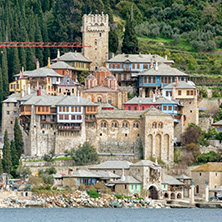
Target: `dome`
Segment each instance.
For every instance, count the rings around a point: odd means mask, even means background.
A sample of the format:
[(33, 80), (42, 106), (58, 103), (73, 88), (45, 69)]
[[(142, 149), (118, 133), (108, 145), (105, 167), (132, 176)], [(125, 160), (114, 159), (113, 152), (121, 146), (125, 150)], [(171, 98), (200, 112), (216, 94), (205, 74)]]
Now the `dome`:
[(95, 79), (97, 78), (93, 75), (91, 74), (87, 76), (86, 79)]
[(108, 75), (105, 79), (116, 79), (116, 77), (111, 74), (112, 75)]

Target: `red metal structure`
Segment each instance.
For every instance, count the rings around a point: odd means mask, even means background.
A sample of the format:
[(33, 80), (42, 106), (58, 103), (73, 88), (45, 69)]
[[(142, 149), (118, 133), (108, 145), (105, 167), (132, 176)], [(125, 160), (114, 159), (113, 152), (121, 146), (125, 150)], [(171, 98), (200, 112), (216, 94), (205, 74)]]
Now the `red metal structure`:
[(0, 48), (9, 47), (90, 47), (92, 46), (84, 45), (82, 44), (84, 43), (72, 42), (54, 42), (0, 42)]

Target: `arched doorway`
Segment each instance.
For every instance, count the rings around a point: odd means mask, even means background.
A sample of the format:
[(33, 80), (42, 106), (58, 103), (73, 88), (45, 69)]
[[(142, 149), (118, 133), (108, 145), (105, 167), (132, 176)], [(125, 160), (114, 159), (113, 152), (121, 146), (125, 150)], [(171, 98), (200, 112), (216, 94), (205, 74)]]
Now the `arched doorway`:
[(156, 188), (157, 187), (151, 186), (150, 185), (149, 192), (149, 198), (154, 199), (158, 199), (158, 192)]

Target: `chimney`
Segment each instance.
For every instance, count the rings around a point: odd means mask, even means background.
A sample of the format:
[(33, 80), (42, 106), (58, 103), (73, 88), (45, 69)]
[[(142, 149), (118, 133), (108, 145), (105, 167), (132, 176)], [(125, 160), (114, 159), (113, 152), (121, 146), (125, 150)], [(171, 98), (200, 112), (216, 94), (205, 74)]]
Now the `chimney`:
[(37, 91), (37, 96), (41, 96), (41, 87), (39, 87), (39, 89)]
[(122, 172), (121, 179), (122, 181), (126, 181), (124, 180), (126, 179), (124, 173), (124, 168), (122, 168)]
[(154, 93), (153, 96), (153, 102), (156, 102), (156, 98)]
[(176, 78), (176, 86), (180, 85), (179, 84), (179, 80), (177, 76)]
[(68, 169), (68, 175), (73, 175), (73, 169), (69, 168)]
[(78, 104), (80, 102), (79, 89), (77, 92), (77, 98)]
[(20, 79), (22, 79), (22, 72), (20, 70)]
[(167, 55), (165, 55), (165, 60), (167, 60)]
[(23, 85), (22, 92), (22, 99), (25, 95), (25, 89)]
[(158, 71), (158, 62), (156, 60), (155, 70)]
[(31, 91), (30, 84), (28, 84), (28, 95), (30, 96), (31, 95)]
[(60, 50), (58, 48), (57, 55), (57, 62), (60, 61)]
[(48, 63), (47, 67), (50, 68), (51, 66), (50, 57), (48, 57)]
[(175, 93), (176, 91), (174, 86), (172, 89), (172, 100), (175, 100)]
[(36, 64), (36, 69), (39, 69), (40, 68), (39, 61), (37, 61)]
[(22, 71), (20, 71), (20, 79), (23, 79), (24, 77), (24, 67), (22, 67)]
[(150, 68), (153, 68), (153, 58), (151, 58), (151, 61)]

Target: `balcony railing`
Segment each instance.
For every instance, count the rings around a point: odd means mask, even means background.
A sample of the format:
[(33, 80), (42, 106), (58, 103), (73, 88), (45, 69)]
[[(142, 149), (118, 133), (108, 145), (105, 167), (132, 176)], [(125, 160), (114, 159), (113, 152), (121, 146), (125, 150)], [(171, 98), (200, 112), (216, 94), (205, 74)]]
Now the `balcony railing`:
[(63, 125), (58, 125), (58, 130), (65, 131), (80, 131), (81, 130), (81, 126), (77, 126)]

